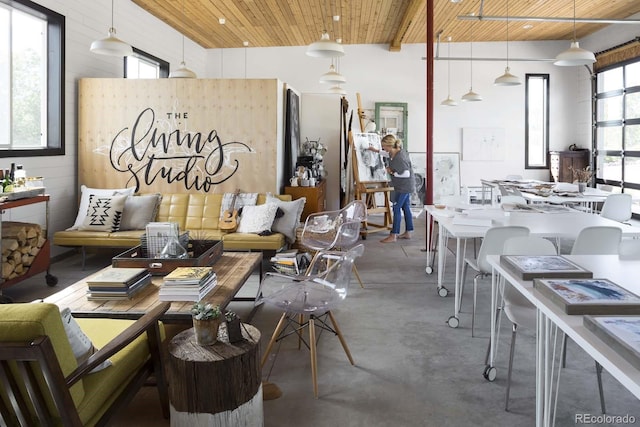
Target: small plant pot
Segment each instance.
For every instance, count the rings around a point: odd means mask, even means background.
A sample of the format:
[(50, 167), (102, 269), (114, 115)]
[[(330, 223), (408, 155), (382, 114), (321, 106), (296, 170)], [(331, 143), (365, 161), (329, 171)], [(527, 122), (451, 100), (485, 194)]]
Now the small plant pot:
[(241, 328), (241, 322), (239, 317), (231, 321), (227, 321), (227, 330), (229, 342), (232, 343), (242, 341), (243, 339)]
[(584, 193), (586, 189), (586, 183), (584, 182), (578, 182), (578, 189), (579, 193)]
[(222, 320), (219, 317), (218, 319), (202, 320), (193, 319), (194, 332), (196, 341), (196, 344), (203, 346), (209, 346), (214, 344), (217, 342), (218, 330)]

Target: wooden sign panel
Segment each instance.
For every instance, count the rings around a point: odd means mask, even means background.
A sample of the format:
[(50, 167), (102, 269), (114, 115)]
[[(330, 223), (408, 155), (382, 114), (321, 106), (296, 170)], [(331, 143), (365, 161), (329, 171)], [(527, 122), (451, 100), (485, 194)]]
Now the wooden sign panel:
[(282, 84), (274, 79), (82, 79), (79, 83), (78, 155), (79, 163), (79, 183), (96, 188), (119, 188), (135, 186), (138, 192), (183, 193), (205, 192), (216, 193), (233, 192), (237, 187), (244, 192), (278, 192), (278, 157), (282, 150)]

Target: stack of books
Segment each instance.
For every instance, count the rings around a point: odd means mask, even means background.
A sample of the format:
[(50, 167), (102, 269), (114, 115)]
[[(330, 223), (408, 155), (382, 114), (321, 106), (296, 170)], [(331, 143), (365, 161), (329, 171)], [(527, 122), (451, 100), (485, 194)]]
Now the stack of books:
[(297, 256), (297, 248), (292, 250), (284, 251), (278, 253), (269, 260), (273, 263), (273, 269), (278, 272), (283, 274), (296, 275), (300, 273)]
[(217, 277), (212, 267), (177, 267), (165, 277), (159, 291), (158, 297), (160, 301), (199, 301), (205, 297), (217, 284)]
[(88, 288), (87, 295), (88, 300), (121, 300), (128, 299), (148, 285), (151, 281), (151, 274), (144, 268), (126, 268), (108, 267), (98, 273), (87, 281)]

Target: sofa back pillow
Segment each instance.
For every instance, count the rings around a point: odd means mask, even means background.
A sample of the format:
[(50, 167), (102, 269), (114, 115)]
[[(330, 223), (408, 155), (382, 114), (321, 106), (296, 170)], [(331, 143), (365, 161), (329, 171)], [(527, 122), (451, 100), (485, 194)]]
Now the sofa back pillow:
[(91, 195), (94, 195), (103, 197), (117, 195), (133, 195), (135, 191), (135, 187), (112, 189), (103, 189), (91, 188), (81, 184), (81, 198), (75, 222), (73, 226), (67, 229), (68, 231), (79, 229), (79, 227), (83, 225), (89, 206), (89, 199)]
[(296, 231), (306, 202), (306, 198), (302, 197), (293, 201), (283, 201), (276, 197), (268, 194), (266, 199), (266, 203), (275, 203), (284, 213), (281, 217), (276, 217), (271, 228), (272, 231), (282, 233), (290, 244), (296, 241)]
[(147, 224), (156, 220), (155, 219), (162, 199), (162, 194), (158, 193), (157, 194), (132, 196), (128, 196), (125, 202), (120, 227), (120, 231), (131, 230), (144, 230)]
[(78, 230), (89, 231), (99, 231), (114, 232), (119, 230), (125, 203), (128, 196), (122, 195), (107, 197), (102, 197), (91, 195), (90, 198), (88, 211), (84, 221)]
[(258, 234), (267, 231), (271, 231), (271, 227), (274, 221), (278, 206), (274, 203), (267, 203), (262, 205), (248, 206), (243, 207), (237, 232), (242, 233), (254, 233)]

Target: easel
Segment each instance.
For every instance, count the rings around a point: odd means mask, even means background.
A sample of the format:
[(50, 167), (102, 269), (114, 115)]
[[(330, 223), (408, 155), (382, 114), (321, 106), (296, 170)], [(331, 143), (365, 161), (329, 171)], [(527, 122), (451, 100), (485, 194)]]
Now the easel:
[[(358, 162), (352, 136), (349, 132), (349, 142), (351, 155), (355, 195), (356, 200), (364, 200), (367, 208), (367, 218), (363, 223), (363, 227), (361, 231), (361, 235), (364, 240), (369, 233), (381, 231), (387, 231), (391, 229), (392, 219), (392, 215), (390, 197), (390, 193), (394, 188), (390, 186), (388, 181), (371, 181), (361, 182), (359, 178)], [(364, 112), (361, 106), (361, 101), (360, 94), (357, 92), (358, 112), (361, 132), (364, 132)], [(370, 214), (383, 213), (383, 219), (382, 223), (373, 223), (367, 220)], [(384, 201), (382, 206), (377, 206), (376, 197), (376, 193), (381, 193)], [(375, 228), (370, 231), (369, 226)]]

